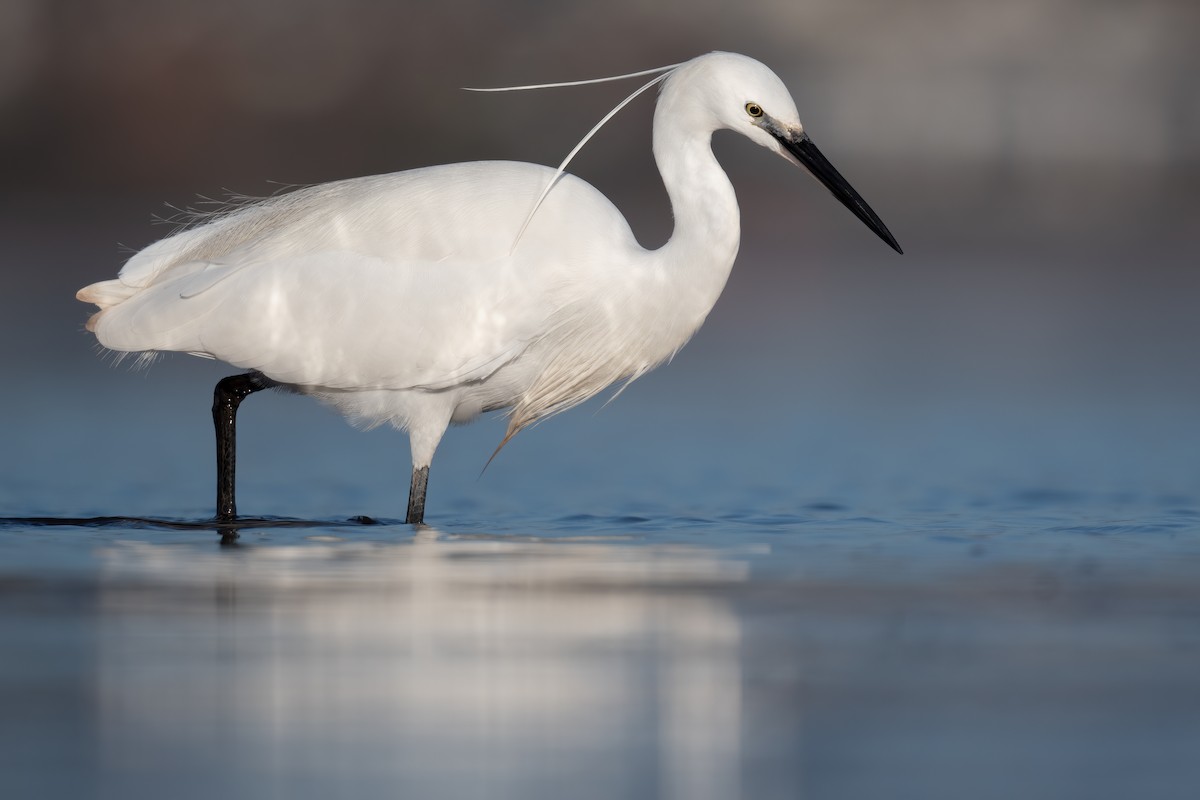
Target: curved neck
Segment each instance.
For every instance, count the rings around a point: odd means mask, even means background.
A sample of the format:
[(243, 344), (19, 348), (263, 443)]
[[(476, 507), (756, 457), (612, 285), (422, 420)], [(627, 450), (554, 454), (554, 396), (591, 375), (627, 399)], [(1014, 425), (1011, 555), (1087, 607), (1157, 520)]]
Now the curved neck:
[(712, 292), (711, 303), (715, 302), (727, 279), (738, 251), (740, 239), (740, 213), (732, 185), (713, 154), (711, 146), (712, 126), (706, 124), (668, 86), (656, 107), (653, 132), (653, 153), (672, 206), (675, 225), (671, 238), (658, 252), (669, 268), (686, 270), (691, 282)]

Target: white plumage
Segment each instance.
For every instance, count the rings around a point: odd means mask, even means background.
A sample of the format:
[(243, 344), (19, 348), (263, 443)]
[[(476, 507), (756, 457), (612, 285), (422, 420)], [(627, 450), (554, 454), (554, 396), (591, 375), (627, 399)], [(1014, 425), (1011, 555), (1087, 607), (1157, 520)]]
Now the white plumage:
[[(131, 258), (116, 279), (87, 286), (77, 297), (102, 309), (87, 324), (103, 346), (120, 352), (179, 351), (209, 356), (261, 374), (271, 382), (329, 403), (351, 419), (370, 425), (389, 423), (410, 433), (414, 472), (427, 469), (449, 422), (465, 423), (486, 410), (512, 408), (507, 439), (532, 422), (582, 402), (616, 381), (633, 379), (671, 357), (702, 324), (726, 282), (739, 245), (739, 212), (732, 187), (710, 150), (711, 133), (732, 128), (796, 163), (802, 163), (893, 246), (894, 240), (850, 187), (832, 186), (797, 148), (807, 140), (790, 95), (770, 69), (744, 56), (714, 52), (681, 65), (667, 73), (654, 118), (654, 153), (676, 217), (674, 234), (660, 250), (642, 249), (620, 212), (596, 189), (571, 175), (562, 175), (518, 237), (532, 206), (556, 173), (545, 166), (508, 162), (470, 162), (334, 182), (258, 201), (157, 242)], [(422, 522), (424, 479), (419, 498), (410, 497), (409, 522)]]

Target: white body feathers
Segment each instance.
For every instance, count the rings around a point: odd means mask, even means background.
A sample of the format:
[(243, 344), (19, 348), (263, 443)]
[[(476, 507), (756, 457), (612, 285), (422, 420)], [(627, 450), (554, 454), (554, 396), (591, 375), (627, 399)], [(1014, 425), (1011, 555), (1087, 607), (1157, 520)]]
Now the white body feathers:
[(751, 58), (716, 52), (674, 69), (664, 84), (654, 120), (654, 151), (677, 221), (672, 239), (658, 251), (641, 248), (620, 212), (592, 186), (567, 174), (553, 186), (514, 248), (514, 239), (554, 171), (544, 166), (506, 162), (461, 163), (315, 186), (251, 204), (153, 244), (133, 257), (116, 278), (81, 289), (79, 298), (102, 308), (88, 324), (103, 346), (118, 351), (180, 351), (210, 356), (263, 374), (296, 391), (317, 396), (356, 421), (372, 425), (387, 422), (410, 432), (414, 467), (427, 466), (449, 422), (466, 422), (485, 410), (512, 408), (508, 434), (590, 397), (616, 381), (635, 378), (673, 355), (704, 321), (725, 284), (739, 245), (739, 218), (733, 190), (710, 150), (711, 133), (729, 127), (777, 151), (775, 142), (738, 116), (751, 99), (799, 130), (794, 103), (774, 74)]

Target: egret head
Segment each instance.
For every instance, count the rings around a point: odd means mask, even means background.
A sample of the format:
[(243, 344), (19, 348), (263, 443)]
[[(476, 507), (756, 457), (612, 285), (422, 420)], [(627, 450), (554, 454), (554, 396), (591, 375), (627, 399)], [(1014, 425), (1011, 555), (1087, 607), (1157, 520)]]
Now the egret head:
[(795, 104), (788, 90), (774, 72), (754, 59), (735, 53), (715, 52), (699, 57), (680, 66), (668, 80), (668, 85), (700, 102), (696, 111), (710, 118), (705, 120), (698, 116), (688, 122), (697, 128), (728, 129), (741, 133), (763, 147), (786, 156), (777, 135), (802, 135), (803, 130)]
[(517, 237), (518, 241), (544, 199), (577, 152), (621, 109), (651, 87), (661, 84), (663, 88), (655, 113), (655, 152), (657, 157), (661, 138), (664, 147), (677, 145), (682, 140), (704, 137), (705, 143), (715, 130), (726, 129), (736, 131), (806, 170), (894, 250), (903, 252), (882, 221), (816, 147), (802, 125), (793, 99), (784, 84), (769, 68), (754, 59), (734, 53), (713, 52), (685, 62), (623, 75), (577, 81), (479, 89), (471, 91), (509, 91), (583, 85), (655, 75), (608, 112), (567, 155), (535, 203)]
[[(669, 114), (688, 115), (695, 130), (706, 134), (718, 129), (733, 130), (806, 170), (886, 243), (898, 252), (902, 251), (895, 239), (877, 215), (823, 155), (804, 129), (791, 94), (774, 72), (756, 60), (739, 54), (716, 52), (699, 57), (678, 67), (668, 79), (667, 86), (676, 91), (665, 90), (660, 106), (666, 101)], [(675, 98), (694, 97), (692, 104)]]

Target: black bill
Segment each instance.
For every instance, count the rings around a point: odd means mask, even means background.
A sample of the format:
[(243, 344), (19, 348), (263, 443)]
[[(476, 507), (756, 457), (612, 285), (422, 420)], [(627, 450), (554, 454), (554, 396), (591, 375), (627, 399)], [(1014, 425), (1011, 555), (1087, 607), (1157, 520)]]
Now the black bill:
[(806, 132), (794, 141), (790, 136), (774, 134), (785, 148), (791, 154), (844, 205), (884, 241), (899, 253), (903, 253), (895, 238), (876, 214), (818, 149)]

